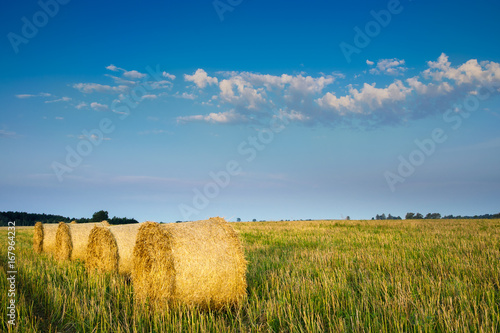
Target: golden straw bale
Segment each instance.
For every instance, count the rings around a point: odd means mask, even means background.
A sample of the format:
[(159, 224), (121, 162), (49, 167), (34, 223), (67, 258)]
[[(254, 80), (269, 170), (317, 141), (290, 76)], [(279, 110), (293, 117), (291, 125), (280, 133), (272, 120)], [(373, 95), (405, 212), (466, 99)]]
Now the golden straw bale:
[(55, 255), (58, 260), (66, 260), (70, 259), (72, 260), (81, 259), (85, 261), (88, 238), (91, 231), (95, 225), (103, 226), (103, 223), (91, 223), (67, 224), (61, 221), (57, 230), (56, 237), (56, 251)]
[(77, 224), (77, 222), (78, 221), (74, 220), (69, 223), (71, 224)]
[(50, 253), (55, 253), (55, 241), (58, 224), (43, 224), (40, 222), (36, 222), (34, 229), (33, 242), (33, 248), (35, 252), (39, 254), (43, 252)]
[(33, 242), (33, 250), (38, 254), (42, 253), (43, 249), (43, 224), (40, 222), (36, 222), (34, 227)]
[(216, 217), (208, 220), (173, 224), (160, 224), (149, 222), (143, 224), (139, 230), (134, 251), (134, 261), (133, 280), (136, 299), (140, 301), (149, 300), (156, 304), (176, 304), (197, 305), (202, 307), (219, 308), (238, 304), (246, 295), (246, 262), (238, 236), (232, 227), (224, 219)]
[(88, 240), (86, 260), (86, 267), (91, 270), (96, 269), (99, 271), (110, 271), (117, 272), (124, 275), (131, 275), (133, 264), (132, 256), (138, 230), (141, 225), (137, 224), (118, 225), (110, 227), (95, 226), (91, 231)]

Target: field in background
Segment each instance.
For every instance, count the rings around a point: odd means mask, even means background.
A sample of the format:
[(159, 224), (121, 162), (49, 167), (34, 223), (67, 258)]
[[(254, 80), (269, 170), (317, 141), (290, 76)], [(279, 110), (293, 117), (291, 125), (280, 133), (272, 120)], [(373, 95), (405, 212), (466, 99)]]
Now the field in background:
[[(178, 309), (162, 312), (134, 305), (131, 282), (120, 276), (89, 274), (81, 262), (58, 263), (45, 255), (36, 255), (31, 248), (33, 228), (18, 228), (16, 241), (18, 332), (180, 332), (230, 331), (273, 332), (320, 332), (331, 331), (364, 332), (395, 331), (467, 331), (500, 332), (500, 220), (405, 220), (401, 221), (321, 221), (232, 223), (233, 227), (240, 233), (248, 262), (248, 299), (240, 308), (219, 312), (208, 312), (195, 309)], [(1, 229), (0, 270), (0, 304), (7, 303), (7, 285), (5, 269), (7, 258), (7, 229)], [(0, 308), (0, 331), (7, 331), (6, 306)]]

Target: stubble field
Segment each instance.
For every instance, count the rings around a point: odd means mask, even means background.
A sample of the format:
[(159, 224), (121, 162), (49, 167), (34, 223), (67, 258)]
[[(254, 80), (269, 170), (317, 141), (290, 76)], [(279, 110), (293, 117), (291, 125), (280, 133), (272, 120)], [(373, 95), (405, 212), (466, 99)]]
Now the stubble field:
[(7, 324), (8, 283), (6, 274), (7, 254), (7, 229), (1, 229), (0, 269), (1, 331), (24, 332), (306, 332), (378, 332), (382, 331), (407, 332), (500, 332), (500, 220), (404, 220), (400, 221), (309, 221), (232, 223), (242, 240), (248, 264), (247, 280), (248, 284), (247, 299), (239, 308), (220, 311), (208, 311), (194, 308), (178, 308), (161, 311), (134, 304), (132, 283), (121, 275), (88, 273), (82, 262), (58, 262), (46, 255), (36, 255), (32, 249), (33, 228), (16, 228), (16, 294), (17, 324), (15, 328)]

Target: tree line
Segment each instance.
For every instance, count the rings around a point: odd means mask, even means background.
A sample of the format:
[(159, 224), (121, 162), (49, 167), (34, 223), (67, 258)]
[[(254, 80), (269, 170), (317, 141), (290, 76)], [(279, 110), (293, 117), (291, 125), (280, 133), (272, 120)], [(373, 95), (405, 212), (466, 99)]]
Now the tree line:
[[(500, 218), (500, 213), (494, 214), (487, 214), (470, 216), (466, 216), (456, 215), (458, 216), (451, 215), (443, 216), (439, 213), (428, 213), (424, 216), (423, 214), (419, 213), (408, 212), (405, 217), (405, 219), (496, 219)], [(399, 216), (396, 217), (389, 214), (388, 215), (382, 214), (381, 215), (377, 214), (376, 217), (372, 217), (372, 220), (399, 220), (403, 219)]]
[(0, 212), (0, 226), (7, 226), (9, 221), (15, 222), (17, 226), (34, 226), (36, 222), (49, 223), (55, 223), (64, 222), (68, 223), (75, 220), (78, 223), (83, 223), (100, 222), (106, 219), (111, 224), (125, 224), (138, 223), (138, 221), (132, 218), (120, 217), (109, 218), (108, 211), (100, 210), (102, 211), (95, 212), (91, 218), (70, 218), (59, 215), (21, 212), (8, 211), (4, 212)]

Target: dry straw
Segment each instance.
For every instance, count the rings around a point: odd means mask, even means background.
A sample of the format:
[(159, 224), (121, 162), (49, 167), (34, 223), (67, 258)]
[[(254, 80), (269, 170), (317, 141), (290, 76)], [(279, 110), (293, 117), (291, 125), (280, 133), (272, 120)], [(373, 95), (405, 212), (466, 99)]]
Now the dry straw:
[(72, 259), (70, 260), (81, 259), (85, 261), (88, 238), (93, 227), (97, 225), (102, 226), (110, 226), (106, 220), (99, 223), (93, 223), (67, 224), (63, 222), (60, 223), (57, 229), (55, 245), (55, 255), (58, 260), (65, 260)]
[(54, 253), (55, 251), (56, 235), (58, 227), (58, 224), (43, 224), (40, 222), (36, 222), (34, 229), (33, 242), (33, 248), (35, 252), (39, 254), (43, 252), (48, 253)]
[(246, 295), (246, 263), (238, 236), (232, 227), (223, 218), (212, 218), (205, 221), (201, 221), (171, 224), (160, 224), (152, 222), (143, 223), (138, 233), (134, 253), (134, 265), (133, 274), (134, 292), (137, 300), (142, 301), (150, 300), (153, 304), (168, 305), (178, 304), (197, 305), (202, 307), (219, 308), (238, 304)]
[(133, 250), (140, 224), (129, 224), (127, 225), (119, 225), (110, 227), (96, 226), (91, 230), (88, 240), (86, 260), (86, 267), (91, 270), (118, 272), (129, 277), (132, 271), (133, 262), (132, 258), (133, 254)]

